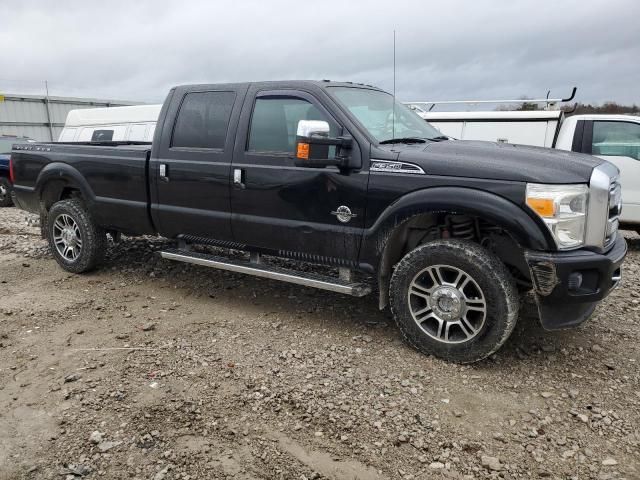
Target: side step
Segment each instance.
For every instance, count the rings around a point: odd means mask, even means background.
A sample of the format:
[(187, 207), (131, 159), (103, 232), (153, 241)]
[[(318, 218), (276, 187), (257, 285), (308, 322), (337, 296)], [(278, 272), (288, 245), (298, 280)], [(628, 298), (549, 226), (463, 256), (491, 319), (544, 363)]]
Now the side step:
[(259, 277), (273, 279), (306, 286), (327, 290), (357, 297), (365, 296), (371, 292), (371, 287), (364, 283), (351, 282), (332, 277), (282, 268), (261, 263), (258, 255), (251, 255), (255, 261), (237, 260), (215, 255), (205, 254), (179, 249), (170, 249), (160, 252), (161, 258), (247, 274)]

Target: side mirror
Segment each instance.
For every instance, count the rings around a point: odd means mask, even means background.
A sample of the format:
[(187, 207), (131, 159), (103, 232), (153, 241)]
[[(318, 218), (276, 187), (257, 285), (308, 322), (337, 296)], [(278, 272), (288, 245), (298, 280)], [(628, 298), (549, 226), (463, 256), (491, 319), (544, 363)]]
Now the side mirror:
[[(350, 149), (352, 144), (352, 138), (347, 136), (337, 137), (329, 137), (330, 127), (327, 121), (313, 120), (300, 120), (298, 123), (296, 139), (296, 149), (295, 162), (296, 166), (321, 168), (332, 165), (347, 169), (349, 158), (344, 151)], [(335, 150), (335, 155), (330, 157), (331, 150)], [(331, 149), (332, 145), (336, 149)]]

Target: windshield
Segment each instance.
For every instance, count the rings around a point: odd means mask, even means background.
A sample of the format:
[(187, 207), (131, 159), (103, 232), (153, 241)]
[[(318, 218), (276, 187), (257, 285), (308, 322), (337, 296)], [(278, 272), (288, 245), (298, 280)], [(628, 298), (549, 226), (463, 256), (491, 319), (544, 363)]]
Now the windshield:
[(339, 87), (330, 87), (332, 93), (357, 119), (378, 142), (384, 142), (394, 139), (411, 137), (425, 139), (443, 137), (442, 133), (428, 123), (400, 102), (395, 101), (395, 113), (394, 109), (394, 99), (392, 95), (381, 91), (361, 88)]

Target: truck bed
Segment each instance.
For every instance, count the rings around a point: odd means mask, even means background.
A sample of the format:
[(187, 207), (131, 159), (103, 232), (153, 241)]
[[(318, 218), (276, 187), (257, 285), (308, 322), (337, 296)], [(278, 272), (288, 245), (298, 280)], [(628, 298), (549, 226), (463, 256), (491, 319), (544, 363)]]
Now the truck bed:
[[(15, 188), (22, 192), (22, 207), (37, 213), (40, 207), (35, 193), (39, 186), (57, 177), (62, 177), (63, 173), (76, 179), (81, 186), (83, 197), (88, 199), (89, 208), (101, 226), (125, 232), (139, 234), (155, 233), (148, 213), (149, 203), (148, 166), (151, 144), (140, 142), (89, 142), (75, 143), (53, 142), (18, 145), (13, 149), (12, 156), (20, 160), (16, 163), (17, 173), (22, 180)], [(65, 180), (51, 182), (47, 187), (50, 195), (44, 194), (45, 202), (48, 197), (54, 198), (68, 186)]]

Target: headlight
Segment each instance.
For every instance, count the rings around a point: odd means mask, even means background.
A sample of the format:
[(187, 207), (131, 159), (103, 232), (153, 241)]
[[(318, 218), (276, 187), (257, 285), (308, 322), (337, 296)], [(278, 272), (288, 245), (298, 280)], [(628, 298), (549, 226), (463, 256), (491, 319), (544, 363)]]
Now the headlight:
[(541, 217), (552, 234), (560, 250), (565, 250), (583, 246), (585, 237), (586, 216), (589, 190), (587, 184), (557, 185), (535, 184), (527, 184), (526, 195), (526, 203), (537, 215)]

